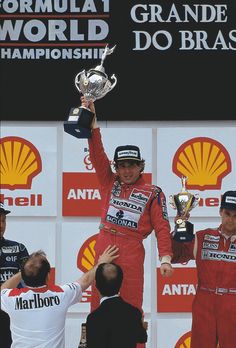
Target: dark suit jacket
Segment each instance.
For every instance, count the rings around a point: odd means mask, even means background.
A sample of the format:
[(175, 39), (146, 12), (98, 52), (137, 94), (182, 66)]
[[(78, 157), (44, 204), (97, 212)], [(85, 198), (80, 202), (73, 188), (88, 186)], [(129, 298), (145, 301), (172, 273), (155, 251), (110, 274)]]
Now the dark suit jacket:
[(99, 307), (88, 315), (86, 324), (87, 338), (87, 348), (136, 348), (136, 343), (143, 343), (147, 341), (147, 335), (146, 331), (143, 327), (141, 317), (142, 319), (141, 311), (137, 308), (126, 302), (120, 297), (115, 297), (104, 300)]

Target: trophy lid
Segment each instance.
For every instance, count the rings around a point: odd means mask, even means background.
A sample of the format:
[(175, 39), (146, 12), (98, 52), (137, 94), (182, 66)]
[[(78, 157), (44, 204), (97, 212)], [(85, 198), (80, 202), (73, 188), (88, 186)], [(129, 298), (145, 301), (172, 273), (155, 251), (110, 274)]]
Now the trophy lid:
[(188, 179), (188, 177), (182, 176), (181, 179), (182, 187), (181, 192), (187, 192), (186, 185), (186, 183)]
[(106, 78), (108, 78), (107, 73), (106, 75), (105, 70), (103, 66), (101, 65), (99, 65), (94, 68), (89, 70), (87, 74), (88, 77), (92, 75), (93, 74), (97, 74), (102, 76)]
[(107, 44), (102, 55), (101, 61), (100, 65), (97, 66), (93, 69), (89, 69), (91, 70), (95, 70), (93, 71), (104, 73), (105, 77), (107, 77), (106, 73), (105, 75), (105, 70), (103, 66), (104, 61), (107, 55), (108, 55), (112, 54), (116, 46), (116, 45), (111, 48), (110, 47), (109, 49)]

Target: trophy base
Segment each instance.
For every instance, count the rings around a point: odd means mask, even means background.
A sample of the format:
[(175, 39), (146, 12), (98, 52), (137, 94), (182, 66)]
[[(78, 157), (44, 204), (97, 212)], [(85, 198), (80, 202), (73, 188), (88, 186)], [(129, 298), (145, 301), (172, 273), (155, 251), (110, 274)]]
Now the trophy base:
[(181, 223), (176, 225), (172, 236), (175, 241), (180, 242), (189, 242), (193, 240), (194, 236), (193, 232), (194, 228), (193, 229), (193, 224), (188, 221), (184, 221)]
[(68, 119), (67, 121), (64, 121), (64, 131), (69, 134), (77, 138), (84, 138), (86, 139), (91, 138), (91, 125), (94, 118), (94, 113), (92, 113), (89, 109), (82, 107), (78, 107), (80, 108), (71, 108)]

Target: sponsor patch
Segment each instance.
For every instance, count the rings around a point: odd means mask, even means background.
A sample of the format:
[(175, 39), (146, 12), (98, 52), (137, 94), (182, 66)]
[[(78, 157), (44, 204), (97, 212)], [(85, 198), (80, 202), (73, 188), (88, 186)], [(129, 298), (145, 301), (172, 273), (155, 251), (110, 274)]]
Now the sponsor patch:
[(121, 192), (121, 183), (120, 185), (119, 181), (115, 181), (112, 188), (112, 194), (117, 197), (119, 197)]
[(166, 203), (166, 199), (165, 198), (161, 198), (161, 202), (162, 212), (163, 218), (168, 221), (169, 221), (167, 207)]
[(20, 251), (24, 251), (26, 248), (23, 244), (19, 244)]
[(0, 249), (2, 249), (2, 253), (18, 253), (19, 251), (19, 246), (17, 245), (13, 245), (15, 246), (4, 246)]
[(134, 150), (125, 150), (121, 151), (117, 151), (119, 152), (117, 154), (119, 159), (125, 157), (134, 157), (138, 158), (138, 151)]
[(15, 310), (34, 309), (46, 307), (50, 307), (61, 304), (60, 303), (60, 300), (58, 296), (57, 295), (53, 296), (41, 297), (40, 294), (33, 294), (33, 298), (31, 299), (24, 299), (20, 297), (16, 297), (15, 302)]
[(210, 260), (219, 261), (232, 262), (236, 263), (236, 255), (231, 254), (233, 253), (223, 252), (216, 252), (211, 250), (207, 250), (206, 249), (202, 250), (202, 260)]
[(140, 218), (141, 214), (136, 212), (120, 209), (117, 208), (112, 205), (110, 205), (107, 213), (106, 220), (107, 221), (113, 223), (113, 224), (125, 227), (136, 229), (138, 228), (138, 222)]
[(219, 244), (217, 243), (215, 243), (203, 242), (203, 248), (205, 248), (217, 250), (219, 248)]
[(107, 214), (106, 221), (107, 221), (119, 226), (126, 227), (130, 228), (137, 229), (138, 226), (136, 222), (120, 218), (115, 217), (108, 215)]
[(146, 205), (152, 193), (152, 192), (149, 191), (139, 190), (135, 188), (134, 188), (131, 193), (129, 197), (130, 200), (140, 203), (144, 205)]
[(236, 197), (226, 196), (225, 201), (225, 203), (236, 204)]
[(143, 212), (144, 208), (142, 205), (125, 200), (123, 200), (116, 198), (112, 197), (110, 201), (110, 204), (118, 208), (122, 208), (121, 209), (133, 211), (141, 214)]
[(220, 236), (216, 236), (207, 234), (204, 236), (204, 240), (218, 242), (220, 240)]
[(228, 251), (232, 253), (236, 253), (236, 244), (235, 243), (231, 243)]

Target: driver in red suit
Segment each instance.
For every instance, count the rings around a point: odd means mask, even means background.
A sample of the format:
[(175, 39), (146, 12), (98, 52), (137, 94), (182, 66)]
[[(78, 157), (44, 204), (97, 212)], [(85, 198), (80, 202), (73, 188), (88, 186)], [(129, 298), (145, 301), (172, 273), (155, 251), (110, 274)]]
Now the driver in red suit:
[(181, 243), (173, 240), (173, 248), (174, 254), (172, 263), (187, 262), (191, 259), (195, 259), (196, 263), (198, 279), (198, 285), (196, 294), (192, 308), (192, 321), (191, 348), (214, 348), (218, 347), (218, 343), (221, 348), (232, 348), (236, 347), (236, 335), (235, 331), (236, 325), (236, 191), (228, 191), (223, 194), (220, 209), (221, 223), (218, 228), (209, 228), (196, 232), (195, 238), (190, 242)]
[[(165, 196), (160, 187), (145, 183), (142, 173), (144, 166), (144, 161), (141, 157), (140, 151), (138, 147), (133, 145), (120, 146), (116, 148), (114, 156), (115, 169), (115, 173), (112, 171), (109, 160), (106, 155), (102, 143), (100, 130), (97, 124), (96, 117), (92, 128), (92, 136), (89, 141), (90, 158), (95, 169), (100, 185), (100, 189), (102, 200), (102, 208), (100, 228), (95, 248), (97, 256), (109, 245), (116, 245), (119, 249), (119, 256), (115, 262), (122, 267), (124, 274), (124, 279), (120, 293), (124, 300), (141, 309), (143, 300), (144, 264), (145, 250), (144, 252), (143, 240), (154, 230), (157, 238), (159, 255), (161, 266), (161, 274), (164, 276), (170, 276), (173, 271), (171, 264), (172, 253), (170, 227), (167, 212)], [(99, 305), (99, 295), (94, 285), (92, 289), (92, 299), (91, 310), (95, 310)], [(88, 103), (81, 96), (82, 106), (89, 107), (91, 111), (95, 114), (95, 110), (93, 102)]]

